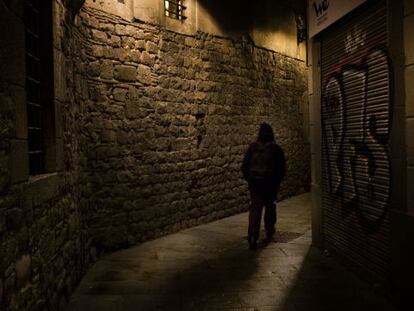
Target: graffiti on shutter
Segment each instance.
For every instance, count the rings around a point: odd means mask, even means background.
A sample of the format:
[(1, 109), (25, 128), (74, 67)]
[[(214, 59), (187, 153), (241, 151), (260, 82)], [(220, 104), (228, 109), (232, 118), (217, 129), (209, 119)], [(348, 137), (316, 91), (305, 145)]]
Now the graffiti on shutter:
[(324, 149), (327, 164), (328, 191), (333, 195), (340, 196), (345, 215), (351, 212), (356, 212), (360, 221), (364, 223), (364, 227), (374, 230), (380, 225), (387, 211), (390, 192), (390, 165), (387, 145), (390, 131), (390, 86), (391, 68), (387, 51), (385, 47), (380, 46), (371, 49), (359, 64), (348, 64), (328, 79), (323, 91), (322, 104), (324, 142)]

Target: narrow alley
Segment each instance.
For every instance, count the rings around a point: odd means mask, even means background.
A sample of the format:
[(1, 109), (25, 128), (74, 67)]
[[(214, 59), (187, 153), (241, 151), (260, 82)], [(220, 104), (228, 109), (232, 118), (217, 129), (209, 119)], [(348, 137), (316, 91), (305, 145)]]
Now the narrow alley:
[(246, 239), (247, 214), (241, 214), (172, 234), (128, 249), (115, 252), (102, 257), (87, 274), (74, 294), (67, 309), (69, 311), (95, 310), (99, 311), (110, 310), (280, 310), (394, 310), (389, 303), (374, 293), (370, 287), (331, 258), (324, 255), (310, 245), (311, 194), (303, 194), (281, 202), (278, 207), (278, 225), (277, 242), (273, 242), (255, 251), (248, 250)]
[[(341, 311), (413, 310), (414, 257), (414, 139), (414, 12), (414, 0), (334, 0), (225, 0), (0, 0), (0, 101), (0, 311), (232, 310)], [(279, 199), (276, 229), (274, 199)]]

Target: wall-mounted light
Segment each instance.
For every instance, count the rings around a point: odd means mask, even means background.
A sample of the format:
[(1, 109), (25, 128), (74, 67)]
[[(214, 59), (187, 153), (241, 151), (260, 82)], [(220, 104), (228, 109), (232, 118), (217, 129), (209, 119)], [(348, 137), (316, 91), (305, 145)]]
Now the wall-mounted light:
[(307, 37), (306, 21), (303, 15), (298, 13), (295, 13), (296, 26), (297, 32), (297, 42), (298, 44), (303, 42), (306, 41)]

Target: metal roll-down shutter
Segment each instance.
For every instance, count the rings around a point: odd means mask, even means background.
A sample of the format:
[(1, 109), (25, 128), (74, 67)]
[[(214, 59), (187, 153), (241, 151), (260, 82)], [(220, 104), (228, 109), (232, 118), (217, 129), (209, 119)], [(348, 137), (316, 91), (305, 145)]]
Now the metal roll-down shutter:
[(390, 225), (389, 216), (390, 178), (389, 143), (391, 108), (391, 68), (388, 54), (387, 13), (385, 0), (374, 3), (368, 2), (321, 33), (321, 65), (322, 99), (321, 103), (322, 125), (322, 160), (323, 218), (324, 240), (327, 247), (361, 268), (374, 278), (386, 279), (389, 262), (389, 245)]

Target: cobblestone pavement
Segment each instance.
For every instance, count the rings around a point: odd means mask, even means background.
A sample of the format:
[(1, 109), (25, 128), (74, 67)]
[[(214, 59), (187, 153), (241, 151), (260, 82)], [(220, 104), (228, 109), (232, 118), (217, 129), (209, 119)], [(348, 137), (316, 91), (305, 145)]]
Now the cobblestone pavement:
[(275, 242), (261, 246), (257, 251), (250, 251), (246, 242), (247, 217), (245, 213), (193, 228), (104, 256), (96, 263), (83, 280), (70, 301), (67, 310), (86, 310), (90, 311), (103, 310), (270, 310), (298, 311), (303, 310), (394, 310), (386, 300), (373, 292), (370, 287), (330, 258), (326, 257), (318, 250), (310, 246), (310, 194), (304, 194), (279, 203), (278, 208), (278, 233)]

